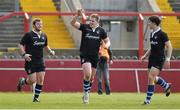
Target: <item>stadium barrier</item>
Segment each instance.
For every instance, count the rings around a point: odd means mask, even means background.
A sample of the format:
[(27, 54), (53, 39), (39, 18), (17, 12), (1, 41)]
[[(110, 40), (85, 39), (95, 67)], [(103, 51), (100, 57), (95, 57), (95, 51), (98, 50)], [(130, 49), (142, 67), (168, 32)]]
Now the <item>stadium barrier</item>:
[[(144, 21), (144, 17), (153, 15), (166, 16), (180, 16), (180, 13), (178, 12), (170, 13), (166, 12), (168, 13), (162, 13), (146, 12), (86, 12), (84, 16), (88, 16), (93, 13), (96, 13), (100, 15), (101, 16), (131, 16), (138, 17), (138, 24), (139, 22), (138, 31), (139, 35), (138, 48), (138, 56), (139, 58), (143, 55), (144, 51), (144, 27), (143, 25)], [(3, 21), (10, 18), (14, 16), (24, 16), (24, 32), (28, 32), (27, 31), (29, 27), (29, 16), (48, 16), (46, 15), (51, 16), (71, 16), (76, 14), (77, 13), (61, 12), (11, 12), (13, 13), (9, 13), (1, 17), (0, 18), (0, 22), (4, 22)], [(83, 20), (84, 22), (84, 19)]]
[[(83, 75), (81, 67), (79, 60), (59, 60), (55, 59), (57, 60), (46, 60), (45, 63), (47, 68), (46, 69), (45, 83), (44, 84), (43, 91), (48, 92), (78, 92), (82, 91), (82, 79)], [(112, 91), (113, 92), (146, 92), (147, 82), (147, 62), (141, 62), (138, 60), (115, 60), (113, 64), (111, 65), (110, 66), (110, 83)], [(0, 60), (0, 76), (1, 74), (0, 81), (0, 91), (3, 92), (14, 92), (16, 91), (16, 87), (18, 80), (19, 77), (26, 76), (26, 74), (23, 67), (24, 65), (24, 61), (22, 60)], [(180, 82), (179, 78), (180, 74), (179, 75), (180, 69), (180, 61), (176, 60), (172, 60), (174, 61), (171, 61), (171, 69), (165, 69), (159, 74), (165, 79), (173, 84), (172, 91), (173, 92), (180, 92)], [(95, 92), (97, 91), (97, 77), (95, 77), (93, 86), (92, 87), (92, 91)], [(158, 86), (156, 86), (156, 91), (159, 92), (163, 92), (163, 90)], [(30, 91), (30, 86), (26, 86), (23, 91)]]

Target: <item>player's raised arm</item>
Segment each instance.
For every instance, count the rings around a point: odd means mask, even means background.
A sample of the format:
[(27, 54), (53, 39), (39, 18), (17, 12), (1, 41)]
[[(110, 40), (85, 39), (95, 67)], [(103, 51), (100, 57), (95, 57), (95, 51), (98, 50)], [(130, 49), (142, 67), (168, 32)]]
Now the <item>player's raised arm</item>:
[(75, 15), (71, 21), (71, 25), (77, 29), (81, 28), (80, 27), (80, 22), (77, 21), (78, 16), (83, 16), (81, 15), (85, 12), (81, 9), (79, 10), (78, 10), (76, 15)]

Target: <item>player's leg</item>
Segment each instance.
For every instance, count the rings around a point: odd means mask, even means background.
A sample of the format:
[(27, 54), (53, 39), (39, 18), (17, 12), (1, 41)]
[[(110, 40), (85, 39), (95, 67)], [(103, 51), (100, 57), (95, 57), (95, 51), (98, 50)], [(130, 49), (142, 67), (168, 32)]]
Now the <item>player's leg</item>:
[[(172, 86), (171, 83), (167, 83), (162, 77), (157, 76), (156, 79), (155, 83), (161, 86), (162, 87), (163, 87), (167, 97), (170, 95), (170, 90)], [(162, 68), (164, 64), (164, 62), (165, 61), (162, 60), (158, 61), (157, 65), (158, 63), (159, 65), (159, 67)]]
[(19, 79), (17, 86), (17, 90), (20, 91), (21, 91), (24, 85), (31, 85), (36, 82), (36, 74), (33, 72), (32, 74), (31, 71), (27, 71), (28, 76), (27, 77), (27, 78), (22, 77), (20, 78)]
[(164, 88), (167, 98), (170, 94), (170, 90), (172, 85), (170, 84), (172, 83), (167, 83), (162, 77), (158, 76), (156, 78), (156, 84), (157, 84)]
[(106, 95), (110, 95), (111, 94), (110, 85), (109, 76), (109, 72), (108, 67), (109, 69), (108, 64), (107, 62), (104, 62), (103, 73), (104, 74), (105, 86)]
[(91, 73), (90, 80), (89, 93), (90, 91), (94, 80), (95, 74), (96, 76), (97, 68), (96, 70), (99, 59), (97, 55), (97, 57), (92, 56), (94, 57), (90, 56), (92, 57), (88, 57), (91, 59), (89, 60), (91, 64)]
[(89, 102), (89, 95), (90, 83), (90, 79), (92, 72), (91, 67), (91, 63), (90, 62), (86, 62), (82, 64), (83, 71), (84, 75), (83, 86), (84, 91), (83, 102), (86, 104), (90, 103)]
[(34, 97), (33, 102), (39, 102), (39, 100), (38, 99), (40, 94), (42, 90), (44, 80), (45, 74), (45, 72), (43, 71), (41, 72), (37, 72), (36, 75), (36, 79), (37, 81), (35, 87)]
[(93, 81), (94, 83), (94, 78), (96, 74), (97, 70), (96, 68), (92, 67), (91, 70), (92, 68), (92, 72), (90, 80), (90, 84), (89, 93), (92, 87)]
[(160, 70), (152, 66), (149, 71), (148, 76), (148, 85), (147, 92), (146, 101), (145, 99), (144, 104), (150, 104), (151, 98), (154, 93), (155, 87), (155, 82), (154, 84), (157, 75), (159, 74)]
[(36, 79), (35, 75), (33, 74), (34, 72), (32, 67), (32, 63), (26, 61), (25, 64), (25, 69), (28, 76), (27, 77), (27, 78), (22, 77), (20, 78), (19, 79), (17, 86), (17, 90), (20, 91), (21, 91), (23, 86), (26, 84), (26, 85), (30, 85), (33, 84), (33, 83)]
[(100, 66), (100, 62), (98, 62), (97, 69), (97, 73), (98, 87), (98, 94), (101, 95), (103, 93), (102, 88), (102, 74)]

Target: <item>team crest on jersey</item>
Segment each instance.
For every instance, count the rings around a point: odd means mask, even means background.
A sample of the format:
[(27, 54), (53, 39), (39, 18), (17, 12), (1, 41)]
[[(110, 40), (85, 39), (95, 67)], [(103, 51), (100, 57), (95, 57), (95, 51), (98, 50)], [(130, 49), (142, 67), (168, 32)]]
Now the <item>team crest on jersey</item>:
[(31, 73), (31, 70), (29, 68), (28, 73)]
[(95, 33), (99, 34), (101, 32), (98, 31)]
[(89, 32), (88, 34), (87, 32), (86, 36), (90, 36)]
[(154, 39), (157, 39), (157, 36), (154, 36)]

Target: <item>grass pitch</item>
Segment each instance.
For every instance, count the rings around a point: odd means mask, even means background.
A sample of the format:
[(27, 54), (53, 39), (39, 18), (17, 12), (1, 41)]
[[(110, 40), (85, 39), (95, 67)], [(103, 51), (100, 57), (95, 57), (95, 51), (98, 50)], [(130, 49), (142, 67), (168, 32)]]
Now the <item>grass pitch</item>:
[(142, 93), (141, 94), (133, 93), (112, 93), (112, 95), (108, 95), (102, 94), (104, 95), (99, 95), (96, 93), (91, 93), (90, 96), (90, 103), (86, 105), (82, 103), (82, 93), (42, 93), (40, 97), (40, 103), (32, 103), (33, 93), (21, 92), (23, 93), (16, 93), (2, 92), (4, 93), (0, 93), (0, 109), (180, 109), (180, 93), (175, 93), (171, 94), (168, 98), (163, 94), (157, 94), (157, 93), (153, 95), (151, 104), (149, 105), (142, 105), (143, 102), (146, 96), (146, 94)]

